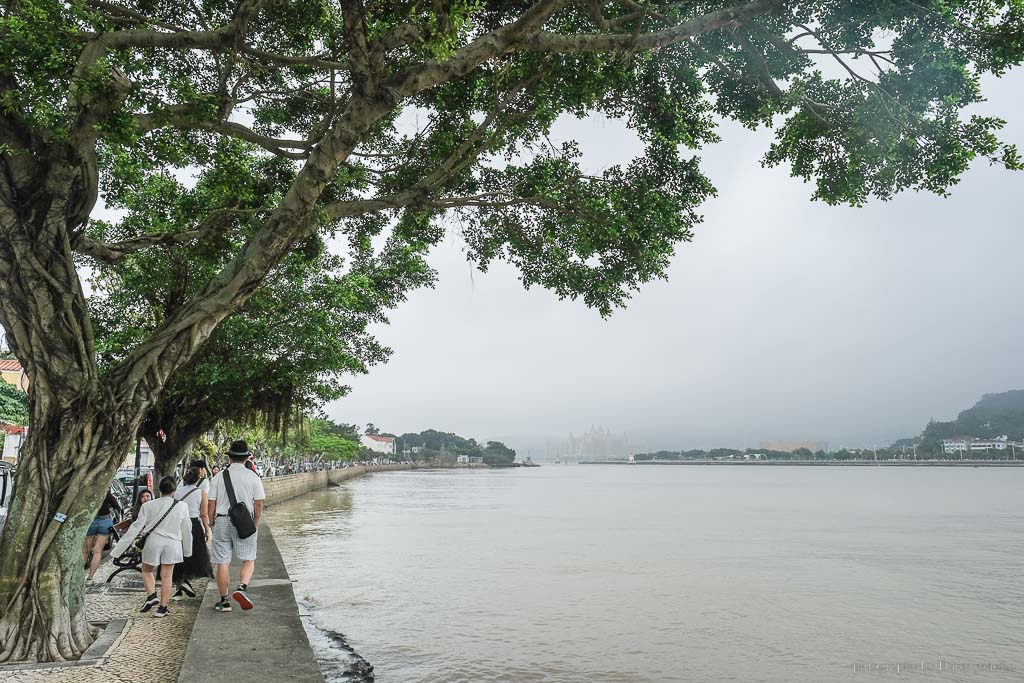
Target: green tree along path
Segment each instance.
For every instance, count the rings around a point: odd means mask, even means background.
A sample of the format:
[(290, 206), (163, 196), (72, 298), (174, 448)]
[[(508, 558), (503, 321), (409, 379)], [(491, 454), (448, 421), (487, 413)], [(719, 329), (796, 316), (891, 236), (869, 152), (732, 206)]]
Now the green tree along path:
[[(611, 1), (306, 3), (289, 0), (212, 0), (208, 3), (20, 0), (0, 15), (0, 316), (11, 348), (30, 376), (29, 437), (22, 451), (17, 495), (0, 541), (0, 659), (75, 659), (93, 639), (83, 608), (79, 544), (116, 466), (172, 375), (190, 363), (221, 322), (247, 303), (270, 273), (313, 236), (333, 232), (368, 252), (384, 242), (431, 245), (443, 236), (442, 214), (456, 213), (469, 256), (482, 268), (499, 258), (518, 266), (525, 286), (540, 285), (608, 314), (642, 284), (662, 276), (676, 245), (690, 239), (702, 202), (714, 192), (693, 151), (716, 140), (715, 116), (778, 129), (765, 159), (813, 182), (815, 199), (856, 205), (909, 188), (945, 193), (977, 157), (1018, 169), (1018, 153), (995, 138), (1001, 120), (961, 114), (981, 97), (978, 78), (1021, 62), (1024, 11), (1019, 1), (976, 3), (935, 0), (873, 0), (855, 3), (767, 0), (690, 3)], [(178, 305), (104, 363), (75, 263), (116, 262), (148, 249), (178, 250), (225, 234), (235, 251), (215, 273), (201, 277)], [(593, 112), (626, 119), (645, 147), (633, 162), (594, 174), (581, 167), (577, 145), (551, 146), (545, 133), (560, 115)], [(190, 212), (169, 210), (162, 220), (132, 223), (144, 195), (159, 209), (165, 185), (186, 174), (199, 184), (220, 188)], [(123, 212), (124, 235), (89, 221), (101, 191), (108, 206)], [(264, 192), (229, 191), (232, 174), (263, 180)], [(400, 130), (398, 115), (415, 107), (423, 126), (414, 133)]]
[[(425, 245), (391, 241), (378, 253), (353, 244), (348, 262), (328, 252), (320, 236), (313, 235), (282, 261), (237, 313), (218, 326), (190, 361), (176, 372), (142, 421), (140, 431), (153, 450), (158, 476), (169, 472), (190, 452), (194, 441), (220, 421), (263, 424), (285, 437), (294, 419), (348, 393), (341, 379), (344, 374), (363, 373), (390, 354), (366, 332), (369, 323), (386, 321), (385, 312), (404, 299), (408, 290), (433, 283), (433, 274), (423, 259)], [(243, 223), (173, 249), (152, 249), (130, 254), (112, 264), (100, 262), (92, 284), (97, 294), (90, 299), (100, 365), (113, 365), (185, 304), (232, 258), (254, 226)], [(265, 196), (273, 191), (261, 177), (249, 176), (231, 165), (209, 174), (191, 189), (166, 176), (120, 196), (132, 213), (119, 225), (95, 224), (92, 232), (109, 241), (123, 238), (126, 232), (140, 233), (160, 222), (180, 223), (184, 216), (210, 209), (224, 196)]]
[(358, 456), (360, 449), (358, 435), (344, 434), (338, 433), (337, 426), (328, 420), (320, 419), (313, 419), (309, 421), (307, 447), (321, 454), (327, 461), (354, 460)]
[[(28, 403), (26, 393), (5, 381), (0, 381), (0, 421), (16, 425), (26, 425), (28, 421)], [(0, 442), (2, 442), (2, 436), (0, 436)]]

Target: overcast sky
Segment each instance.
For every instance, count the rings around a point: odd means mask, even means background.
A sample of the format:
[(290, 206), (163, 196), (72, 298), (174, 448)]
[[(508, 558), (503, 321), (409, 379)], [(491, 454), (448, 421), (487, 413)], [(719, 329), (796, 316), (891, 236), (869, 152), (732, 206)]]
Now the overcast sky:
[[(720, 145), (702, 151), (703, 167), (720, 192), (706, 206), (693, 243), (680, 245), (666, 281), (648, 285), (609, 320), (540, 288), (524, 290), (513, 268), (498, 264), (482, 275), (467, 262), (459, 239), (450, 236), (431, 256), (440, 278), (436, 289), (415, 292), (377, 333), (395, 352), (390, 362), (353, 381), (351, 396), (328, 407), (331, 417), (399, 432), (436, 428), (478, 438), (502, 438), (521, 448), (597, 425), (628, 435), (638, 449), (755, 446), (763, 439), (826, 440), (832, 447), (869, 445), (919, 433), (930, 417), (949, 420), (985, 393), (1024, 387), (1024, 286), (1024, 233), (1021, 229), (1024, 176), (977, 163), (949, 198), (910, 193), (856, 210), (809, 201), (813, 188), (789, 177), (787, 169), (763, 169), (759, 162), (773, 134), (725, 125)], [(553, 139), (580, 139), (591, 170), (627, 161), (639, 152), (637, 139), (617, 121), (563, 121)], [(985, 87), (989, 102), (982, 108), (1009, 120), (1002, 137), (1024, 148), (1024, 73), (1020, 70)]]

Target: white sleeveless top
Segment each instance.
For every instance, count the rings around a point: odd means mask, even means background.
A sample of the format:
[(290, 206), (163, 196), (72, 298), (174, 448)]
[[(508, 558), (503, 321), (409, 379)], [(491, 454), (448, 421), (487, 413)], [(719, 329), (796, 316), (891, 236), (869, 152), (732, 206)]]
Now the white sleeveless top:
[(208, 490), (209, 486), (208, 480), (204, 479), (198, 487), (201, 490), (194, 493), (189, 493), (197, 486), (183, 484), (178, 486), (174, 494), (174, 498), (181, 500), (188, 506), (189, 516), (197, 519), (200, 515), (200, 511), (202, 499), (202, 490)]

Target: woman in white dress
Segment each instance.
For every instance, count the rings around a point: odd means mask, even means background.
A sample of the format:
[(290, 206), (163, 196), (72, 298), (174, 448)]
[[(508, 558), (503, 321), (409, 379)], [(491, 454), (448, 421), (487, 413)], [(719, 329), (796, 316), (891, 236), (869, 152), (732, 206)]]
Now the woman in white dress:
[[(176, 486), (173, 477), (166, 477), (158, 484), (161, 497), (141, 505), (138, 517), (111, 552), (112, 557), (118, 558), (126, 552), (138, 536), (145, 534), (146, 539), (142, 554), (142, 576), (147, 595), (146, 600), (139, 611), (144, 613), (159, 605), (153, 617), (167, 617), (169, 613), (167, 605), (171, 594), (173, 569), (174, 565), (192, 554), (192, 526), (188, 511), (188, 506), (173, 496)], [(155, 588), (155, 568), (160, 567), (161, 587), (159, 599)]]
[(206, 477), (206, 461), (194, 460), (174, 494), (176, 498), (182, 500), (187, 504), (191, 520), (192, 554), (174, 567), (174, 583), (176, 588), (171, 600), (180, 600), (186, 596), (190, 598), (195, 597), (196, 593), (190, 581), (196, 578), (213, 578), (208, 546), (211, 524), (207, 516), (209, 481)]

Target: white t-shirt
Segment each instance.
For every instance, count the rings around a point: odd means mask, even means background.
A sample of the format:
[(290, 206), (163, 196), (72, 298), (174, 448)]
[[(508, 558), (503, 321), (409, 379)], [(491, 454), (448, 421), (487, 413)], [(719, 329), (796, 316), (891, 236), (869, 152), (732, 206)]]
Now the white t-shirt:
[[(209, 488), (208, 482), (204, 479), (198, 487), (188, 484), (179, 485), (173, 495), (183, 503), (187, 505), (190, 518), (197, 518), (200, 516), (202, 499), (202, 491)], [(200, 489), (192, 494), (192, 490), (196, 488)]]
[[(229, 471), (236, 500), (245, 503), (250, 512), (254, 511), (254, 500), (265, 500), (265, 491), (261, 478), (241, 463), (232, 463), (227, 471)], [(213, 477), (208, 494), (208, 499), (216, 501), (216, 514), (221, 515), (227, 514), (230, 508), (230, 503), (223, 480), (224, 471)]]

